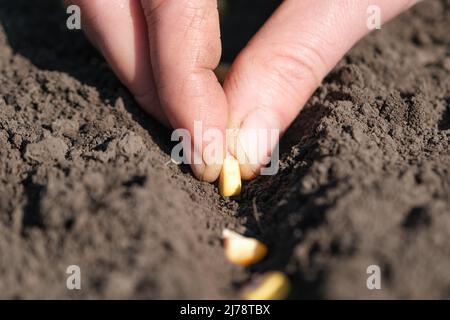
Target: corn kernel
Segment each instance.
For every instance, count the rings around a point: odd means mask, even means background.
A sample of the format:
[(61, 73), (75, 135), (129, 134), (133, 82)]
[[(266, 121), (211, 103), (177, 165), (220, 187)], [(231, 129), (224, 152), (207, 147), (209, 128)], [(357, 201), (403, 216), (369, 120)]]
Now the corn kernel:
[(235, 264), (244, 266), (248, 266), (256, 263), (262, 260), (266, 256), (267, 252), (267, 248), (263, 243), (256, 239), (243, 236), (233, 231), (224, 228), (223, 234), (224, 240), (225, 255), (229, 261)]
[(287, 298), (290, 292), (291, 287), (289, 280), (285, 274), (277, 271), (273, 271), (265, 274), (259, 279), (248, 287), (244, 289), (240, 297), (245, 300), (282, 300)]
[(239, 163), (233, 156), (229, 155), (224, 159), (221, 174), (220, 172), (219, 185), (219, 191), (222, 196), (227, 197), (235, 196), (239, 194), (241, 190), (241, 180)]

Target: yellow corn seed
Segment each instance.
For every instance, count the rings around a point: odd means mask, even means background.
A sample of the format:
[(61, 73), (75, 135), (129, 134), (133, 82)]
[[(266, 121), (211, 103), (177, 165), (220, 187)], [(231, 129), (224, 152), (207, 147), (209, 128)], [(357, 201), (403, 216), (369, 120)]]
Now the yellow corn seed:
[(219, 180), (219, 191), (222, 196), (227, 197), (235, 196), (239, 194), (241, 190), (241, 180), (239, 163), (232, 155), (228, 155), (224, 160)]
[(226, 258), (231, 262), (237, 265), (248, 266), (256, 263), (262, 260), (266, 256), (268, 249), (263, 243), (256, 239), (243, 236), (235, 232), (228, 229), (224, 229), (223, 231), (225, 254)]
[(274, 271), (265, 274), (253, 284), (243, 290), (241, 298), (245, 300), (282, 300), (287, 298), (290, 292), (291, 288), (290, 282), (288, 278), (283, 272)]

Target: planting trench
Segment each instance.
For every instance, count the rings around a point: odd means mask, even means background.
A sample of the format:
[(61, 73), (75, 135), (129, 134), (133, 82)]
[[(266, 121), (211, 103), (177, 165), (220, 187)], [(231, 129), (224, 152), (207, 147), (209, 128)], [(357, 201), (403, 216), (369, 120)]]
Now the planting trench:
[[(0, 298), (236, 298), (240, 287), (256, 274), (269, 270), (280, 270), (288, 274), (293, 284), (292, 298), (450, 298), (450, 292), (450, 56), (450, 0), (428, 0), (368, 37), (356, 46), (326, 78), (281, 142), (280, 172), (276, 176), (260, 177), (244, 185), (239, 199), (227, 200), (219, 196), (215, 185), (196, 181), (189, 168), (170, 163), (170, 133), (141, 111), (102, 59), (89, 45), (81, 33), (65, 30), (65, 12), (57, 1), (43, 0), (37, 5), (25, 0), (0, 0)], [(259, 1), (256, 9), (252, 1), (231, 2), (230, 16), (223, 21), (224, 59), (229, 61), (270, 12), (273, 1)], [(268, 258), (247, 270), (232, 266), (224, 259), (220, 235), (224, 226), (259, 238), (270, 247)], [(82, 291), (66, 290), (66, 267), (73, 264), (79, 265), (82, 271)], [(368, 290), (366, 268), (378, 264), (382, 271), (382, 290)], [(242, 22), (249, 27), (243, 33)]]

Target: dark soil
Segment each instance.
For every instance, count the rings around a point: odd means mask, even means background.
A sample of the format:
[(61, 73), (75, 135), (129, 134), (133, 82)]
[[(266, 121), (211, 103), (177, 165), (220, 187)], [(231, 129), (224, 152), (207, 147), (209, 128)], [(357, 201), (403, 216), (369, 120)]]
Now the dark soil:
[[(275, 269), (287, 272), (293, 283), (292, 298), (450, 298), (450, 0), (428, 0), (362, 41), (337, 66), (317, 91), (282, 141), (280, 171), (276, 176), (259, 178), (245, 185), (243, 194), (236, 200), (224, 200), (218, 194), (216, 186), (195, 180), (188, 168), (170, 162), (170, 133), (141, 111), (107, 66), (78, 31), (70, 32), (65, 27), (65, 12), (58, 1), (0, 0), (0, 298), (235, 298), (240, 286), (257, 273)], [(230, 17), (224, 21), (225, 59), (231, 59), (273, 7), (273, 1), (265, 0), (250, 14), (252, 1), (232, 2)], [(260, 238), (270, 246), (269, 257), (256, 266), (245, 270), (225, 262), (220, 235), (225, 226)], [(69, 291), (66, 287), (66, 267), (73, 264), (80, 265), (82, 274), (82, 290)], [(380, 265), (382, 272), (382, 290), (371, 290), (366, 288), (367, 266)], [(236, 24), (245, 20), (249, 32), (236, 32)]]

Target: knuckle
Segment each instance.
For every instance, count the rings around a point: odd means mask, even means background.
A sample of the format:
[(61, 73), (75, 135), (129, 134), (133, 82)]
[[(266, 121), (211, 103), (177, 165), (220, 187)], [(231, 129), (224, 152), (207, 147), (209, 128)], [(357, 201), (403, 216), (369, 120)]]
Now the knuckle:
[(143, 9), (144, 13), (147, 17), (150, 17), (154, 15), (161, 7), (167, 0), (149, 0), (151, 1), (145, 0), (141, 0), (141, 5)]
[(298, 88), (305, 85), (309, 87), (316, 87), (320, 85), (327, 69), (326, 62), (322, 55), (318, 50), (311, 46), (301, 45), (293, 46), (276, 46), (277, 49), (270, 54), (268, 54), (264, 63), (273, 76), (275, 81), (286, 90), (290, 88), (295, 95), (298, 90)]
[(166, 15), (172, 13), (177, 15), (178, 19), (177, 23), (183, 25), (193, 28), (200, 26), (205, 19), (214, 0), (140, 0), (147, 20), (151, 21), (155, 20), (159, 21)]
[(189, 65), (196, 67), (214, 68), (218, 64), (221, 54), (220, 29), (216, 0), (157, 0), (151, 1), (141, 0), (150, 34), (150, 39), (164, 39), (165, 43), (176, 42), (180, 51), (184, 48), (188, 49), (183, 59), (188, 61)]
[(141, 7), (143, 8), (143, 12), (146, 18), (148, 25), (148, 27), (153, 27), (151, 26), (158, 24), (156, 23), (160, 20), (159, 18), (161, 9), (166, 2), (168, 0), (154, 0), (150, 1), (146, 0), (141, 0)]

